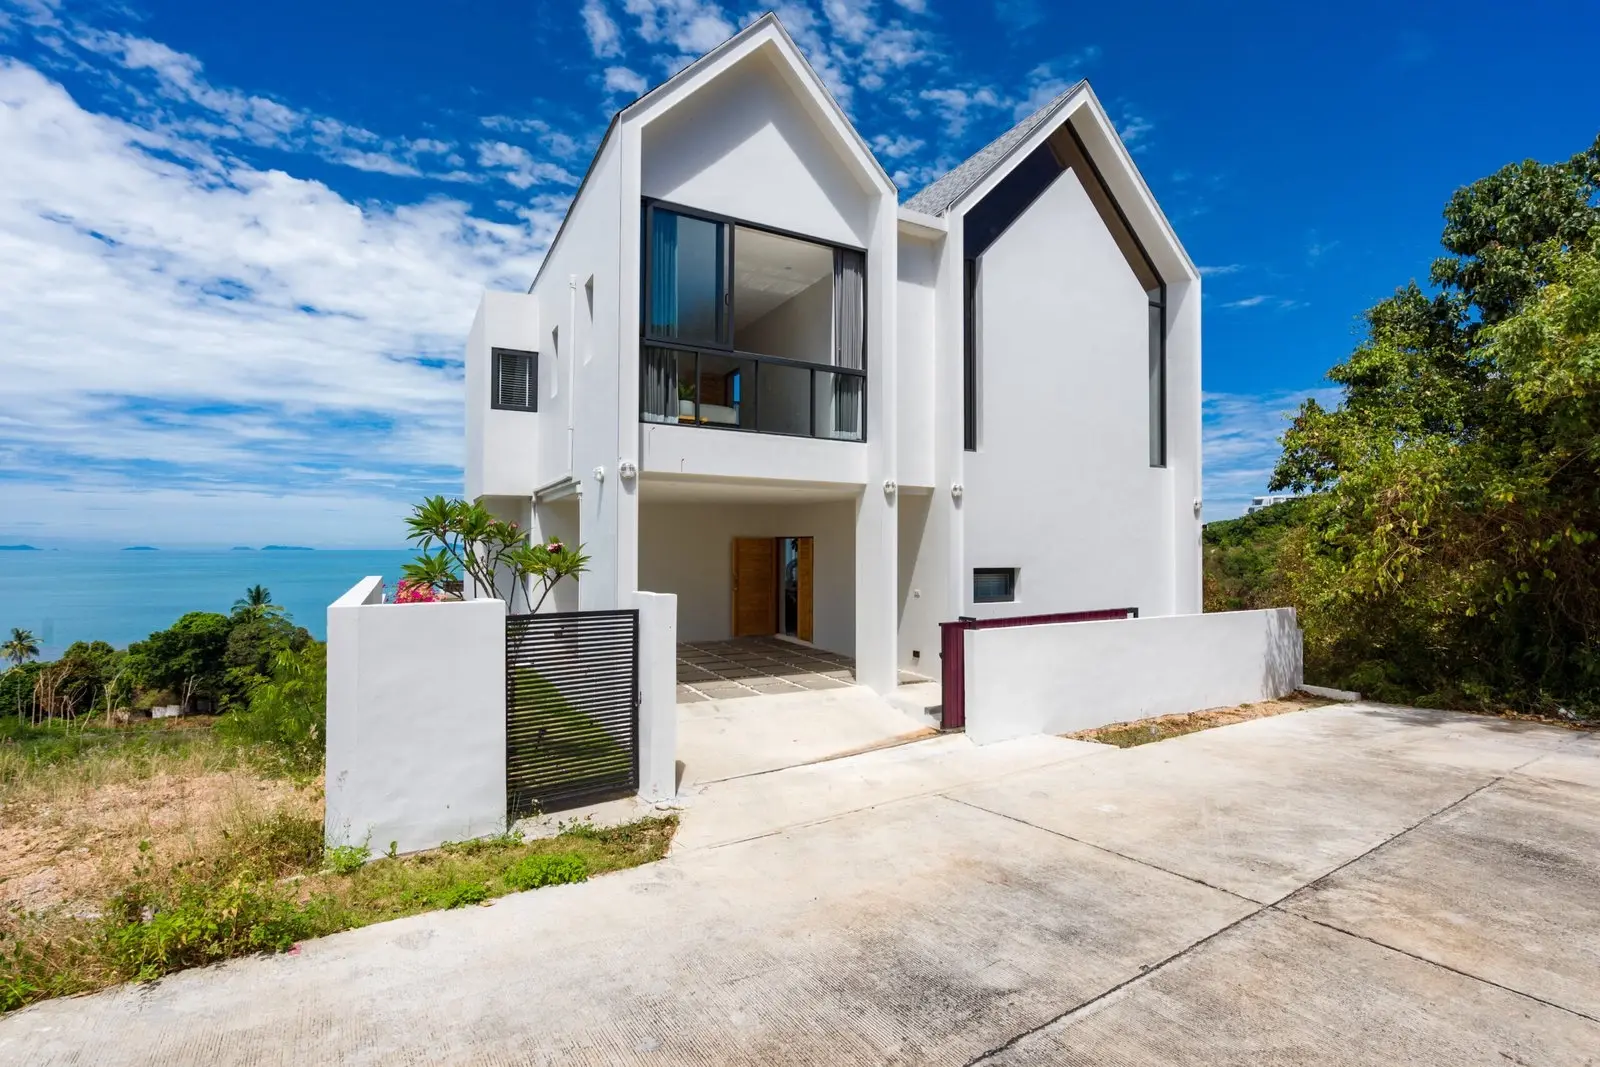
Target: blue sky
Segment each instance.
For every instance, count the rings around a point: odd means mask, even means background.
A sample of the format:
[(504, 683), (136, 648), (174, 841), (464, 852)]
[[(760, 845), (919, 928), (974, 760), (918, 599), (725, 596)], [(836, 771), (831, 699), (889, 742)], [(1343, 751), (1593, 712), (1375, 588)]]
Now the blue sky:
[[(461, 349), (480, 288), (526, 286), (612, 111), (765, 9), (696, 0), (572, 0), (562, 3), (112, 3), (0, 0), (0, 542), (397, 544), (404, 507), (424, 492), (459, 491)], [(1074, 79), (1089, 77), (1195, 260), (1205, 269), (1206, 517), (1227, 517), (1263, 488), (1285, 409), (1326, 386), (1321, 375), (1355, 343), (1359, 311), (1426, 269), (1437, 250), (1440, 208), (1452, 190), (1516, 158), (1562, 159), (1593, 141), (1592, 32), (1557, 4), (1344, 5), (949, 3), (932, 0), (794, 0), (775, 9), (908, 195)]]

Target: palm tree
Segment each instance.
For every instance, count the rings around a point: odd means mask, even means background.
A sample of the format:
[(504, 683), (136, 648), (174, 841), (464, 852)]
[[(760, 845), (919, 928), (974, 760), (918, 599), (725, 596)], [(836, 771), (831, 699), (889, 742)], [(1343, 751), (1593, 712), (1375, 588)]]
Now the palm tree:
[(28, 630), (14, 627), (8, 640), (0, 645), (0, 653), (14, 668), (40, 655), (40, 647), (33, 633)]
[(246, 590), (245, 596), (235, 601), (233, 605), (233, 614), (255, 618), (260, 618), (269, 614), (276, 614), (282, 610), (279, 606), (272, 603), (270, 589), (257, 583)]

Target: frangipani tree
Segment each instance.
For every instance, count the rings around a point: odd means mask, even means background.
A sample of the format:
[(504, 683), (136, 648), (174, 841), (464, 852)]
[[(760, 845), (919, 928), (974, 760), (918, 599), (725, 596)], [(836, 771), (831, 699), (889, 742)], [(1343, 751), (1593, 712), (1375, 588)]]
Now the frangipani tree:
[[(582, 546), (570, 547), (555, 539), (543, 544), (531, 541), (529, 534), (515, 523), (495, 518), (480, 502), (434, 496), (415, 506), (407, 522), (407, 539), (417, 544), (422, 553), (402, 570), (407, 583), (434, 588), (468, 576), (479, 590), (487, 590), (515, 610), (519, 592), (529, 612), (537, 612), (555, 585), (568, 576), (575, 577), (585, 571), (590, 558), (582, 553)], [(530, 578), (538, 587), (537, 601), (529, 588)]]

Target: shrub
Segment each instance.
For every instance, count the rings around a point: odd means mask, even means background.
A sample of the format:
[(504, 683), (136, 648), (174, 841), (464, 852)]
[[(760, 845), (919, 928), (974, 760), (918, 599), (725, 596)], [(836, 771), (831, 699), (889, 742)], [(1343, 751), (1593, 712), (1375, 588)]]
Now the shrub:
[(433, 893), (430, 899), (433, 906), (444, 909), (452, 909), (481, 903), (488, 899), (488, 887), (482, 883), (461, 883), (448, 886)]
[(582, 857), (569, 854), (528, 856), (518, 861), (505, 871), (502, 877), (506, 885), (513, 890), (523, 891), (550, 885), (573, 883), (585, 881), (588, 874), (587, 864)]
[(258, 746), (275, 768), (300, 776), (314, 776), (323, 766), (325, 751), (326, 695), (326, 646), (316, 642), (299, 650), (283, 649), (273, 657), (271, 675), (252, 687), (247, 707), (224, 718), (217, 724), (220, 733), (232, 740)]
[(106, 919), (106, 936), (116, 960), (133, 980), (146, 981), (183, 968), (256, 952), (288, 950), (294, 943), (317, 932), (310, 913), (282, 895), (272, 886), (243, 873), (220, 885), (203, 879), (182, 880), (169, 898), (154, 897), (142, 884), (134, 884), (116, 897)]
[(371, 856), (371, 849), (365, 845), (343, 845), (326, 848), (324, 856), (324, 869), (342, 875), (351, 874), (363, 867)]

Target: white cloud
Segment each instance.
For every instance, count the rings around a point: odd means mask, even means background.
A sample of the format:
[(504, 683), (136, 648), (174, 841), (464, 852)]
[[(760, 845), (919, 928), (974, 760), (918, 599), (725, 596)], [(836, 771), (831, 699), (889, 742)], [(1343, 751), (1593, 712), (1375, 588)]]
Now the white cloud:
[(594, 56), (601, 58), (610, 58), (621, 54), (621, 36), (619, 28), (608, 12), (603, 0), (585, 0), (581, 12), (585, 30)]
[(1226, 265), (1204, 266), (1199, 267), (1199, 273), (1204, 277), (1227, 275), (1235, 274), (1244, 269), (1242, 264), (1224, 264)]
[(904, 134), (900, 134), (893, 137), (880, 133), (872, 139), (872, 147), (879, 156), (894, 160), (900, 159), (917, 151), (923, 147), (924, 143), (921, 139), (911, 138)]
[(1314, 398), (1326, 407), (1338, 404), (1341, 394), (1339, 389), (1325, 387), (1258, 395), (1209, 393), (1203, 397), (1203, 424), (1204, 518), (1208, 521), (1241, 515), (1252, 497), (1264, 493), (1281, 450), (1279, 439), (1304, 398)]
[(954, 138), (964, 133), (974, 109), (998, 109), (1004, 105), (997, 91), (987, 87), (968, 88), (925, 89), (919, 94), (920, 98), (933, 103), (945, 123), (945, 132)]
[(625, 93), (637, 96), (648, 90), (648, 83), (643, 76), (626, 67), (615, 66), (606, 68), (604, 75), (604, 85), (607, 92)]
[(1256, 307), (1266, 303), (1273, 298), (1267, 295), (1258, 294), (1223, 303), (1223, 308), (1243, 309)]
[(501, 141), (484, 141), (477, 145), (477, 161), (480, 166), (495, 169), (504, 180), (518, 189), (526, 189), (535, 185), (553, 183), (575, 185), (578, 179), (559, 165), (535, 158), (527, 149)]
[(1124, 108), (1123, 116), (1117, 124), (1117, 131), (1124, 143), (1132, 153), (1139, 153), (1149, 146), (1144, 137), (1155, 127), (1153, 123), (1147, 119)]
[(672, 45), (681, 55), (693, 58), (710, 50), (732, 35), (736, 30), (717, 3), (708, 0), (624, 0), (624, 9), (637, 20), (637, 32), (644, 41), (654, 44), (664, 43)]
[(523, 288), (530, 279), (565, 205), (561, 197), (534, 197), (518, 225), (486, 221), (460, 202), (439, 198), (393, 206), (351, 202), (320, 183), (211, 156), (200, 136), (151, 129), (85, 110), (61, 87), (23, 63), (0, 59), (0, 142), (7, 146), (6, 180), (0, 183), (0, 351), (5, 352), (5, 388), (0, 391), (0, 470), (43, 472), (44, 480), (0, 479), (0, 516), (38, 515), (38, 507), (84, 520), (107, 500), (124, 499), (131, 510), (105, 516), (104, 537), (136, 536), (145, 507), (213, 493), (210, 518), (191, 527), (193, 540), (248, 540), (231, 531), (245, 513), (259, 519), (261, 498), (281, 498), (308, 515), (348, 497), (356, 511), (414, 498), (425, 488), (450, 491), (460, 474), (460, 349), (481, 287)]

